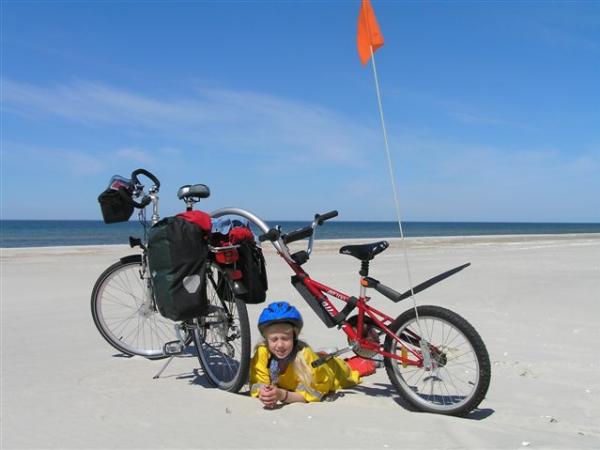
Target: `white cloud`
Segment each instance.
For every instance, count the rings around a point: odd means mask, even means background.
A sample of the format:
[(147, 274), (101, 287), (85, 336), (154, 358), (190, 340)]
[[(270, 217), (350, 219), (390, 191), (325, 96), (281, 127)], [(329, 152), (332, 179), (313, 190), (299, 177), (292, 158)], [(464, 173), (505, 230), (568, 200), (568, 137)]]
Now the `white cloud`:
[(453, 109), (452, 107), (448, 107), (446, 112), (449, 116), (453, 118), (459, 122), (466, 124), (481, 125), (503, 125), (507, 123), (500, 119), (483, 114), (478, 112), (461, 109)]
[(14, 168), (17, 167), (24, 173), (31, 171), (35, 172), (38, 176), (42, 174), (53, 176), (66, 174), (78, 177), (91, 175), (101, 173), (107, 169), (106, 160), (87, 151), (72, 149), (55, 148), (26, 145), (9, 142), (3, 142), (3, 175), (7, 174), (5, 171), (7, 166)]
[[(90, 139), (95, 147), (70, 149), (62, 141), (47, 149), (27, 149), (26, 153), (5, 141), (3, 158), (11, 158), (11, 164), (27, 165), (30, 158), (51, 169), (51, 173), (67, 173), (78, 176), (110, 171), (123, 172), (133, 164), (157, 170), (166, 191), (184, 182), (207, 182), (214, 190), (214, 200), (254, 205), (273, 186), (285, 186), (287, 194), (264, 205), (271, 216), (289, 209), (289, 198), (301, 198), (303, 203), (319, 203), (344, 210), (345, 218), (393, 219), (390, 186), (379, 129), (370, 129), (334, 111), (313, 104), (256, 93), (225, 90), (191, 89), (187, 98), (155, 98), (96, 83), (75, 83), (52, 87), (40, 87), (10, 81), (5, 83), (3, 110), (40, 117), (63, 118), (78, 126), (93, 126), (94, 137), (109, 128), (110, 141), (102, 142), (102, 153), (97, 148), (98, 140)], [(391, 127), (390, 142), (403, 211), (408, 218), (447, 219), (569, 219), (597, 217), (597, 209), (579, 206), (597, 190), (600, 177), (600, 152), (589, 143), (568, 153), (552, 148), (503, 148), (493, 145), (493, 136), (481, 144), (447, 139), (431, 133), (404, 130), (399, 133)], [(454, 102), (438, 103), (445, 112), (454, 111), (464, 120), (473, 123), (508, 123)], [(231, 177), (252, 175), (253, 181), (242, 189), (219, 171), (206, 168), (215, 163)], [(288, 217), (299, 217), (313, 208), (306, 205), (302, 211), (290, 211)], [(369, 216), (365, 218), (364, 207), (368, 204)], [(165, 206), (174, 200), (167, 194)]]
[[(138, 148), (124, 148), (109, 150), (104, 150), (100, 155), (88, 150), (45, 147), (18, 144), (11, 142), (3, 142), (2, 159), (22, 168), (29, 166), (33, 160), (37, 168), (53, 174), (63, 173), (74, 176), (84, 176), (104, 173), (112, 166), (114, 161), (118, 160), (123, 164), (129, 166), (128, 162), (143, 165), (151, 164), (156, 162), (155, 154), (162, 154), (164, 149), (160, 149), (155, 152)], [(176, 153), (169, 153), (176, 156)]]
[(68, 171), (76, 175), (88, 175), (98, 173), (106, 169), (106, 164), (95, 156), (83, 152), (69, 151), (57, 151), (54, 155)]
[[(567, 24), (532, 23), (529, 29), (544, 41), (550, 45), (564, 49), (577, 50), (585, 50), (595, 53), (600, 50), (600, 46), (597, 41), (590, 37), (585, 36), (585, 28), (577, 29), (579, 27), (572, 27)], [(596, 23), (594, 29), (597, 29), (598, 25)], [(592, 30), (591, 24), (589, 29)]]
[[(49, 87), (41, 87), (3, 79), (5, 109), (27, 115), (38, 114), (49, 115), (88, 125), (118, 125), (121, 130), (150, 130), (154, 133), (190, 143), (229, 149), (234, 152), (282, 157), (291, 162), (334, 163), (357, 166), (372, 142), (379, 138), (379, 131), (367, 128), (331, 110), (312, 104), (258, 93), (222, 90), (194, 89), (187, 98), (155, 98), (98, 83), (77, 82)], [(128, 156), (135, 156), (129, 151)]]
[(520, 128), (525, 126), (521, 123), (516, 122), (503, 117), (493, 110), (493, 106), (465, 101), (463, 98), (457, 99), (444, 96), (438, 92), (426, 91), (428, 92), (403, 89), (393, 89), (389, 92), (398, 97), (407, 99), (410, 102), (421, 106), (426, 105), (434, 109), (452, 119), (462, 124), (478, 126), (484, 125), (491, 126), (508, 126)]
[(115, 153), (117, 157), (126, 159), (133, 162), (141, 164), (150, 164), (155, 162), (155, 158), (148, 152), (140, 149), (134, 148), (124, 148), (116, 151)]
[(182, 155), (182, 151), (180, 149), (172, 147), (163, 147), (158, 149), (158, 151), (161, 155), (169, 157), (178, 157)]

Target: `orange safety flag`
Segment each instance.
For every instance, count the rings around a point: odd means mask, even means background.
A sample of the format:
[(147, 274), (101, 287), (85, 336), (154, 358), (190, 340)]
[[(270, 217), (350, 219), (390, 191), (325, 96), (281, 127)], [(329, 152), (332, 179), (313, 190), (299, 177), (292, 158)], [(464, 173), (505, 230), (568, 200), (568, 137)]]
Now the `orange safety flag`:
[(362, 2), (358, 16), (358, 31), (356, 34), (356, 45), (358, 49), (358, 54), (361, 63), (366, 64), (371, 57), (371, 48), (373, 48), (373, 54), (380, 47), (383, 45), (383, 35), (380, 30), (370, 0), (362, 0)]
[(374, 11), (369, 0), (362, 0), (358, 21), (357, 40), (357, 47), (360, 59), (363, 65), (367, 63), (371, 56), (371, 47), (373, 53), (384, 44), (384, 39), (376, 19)]

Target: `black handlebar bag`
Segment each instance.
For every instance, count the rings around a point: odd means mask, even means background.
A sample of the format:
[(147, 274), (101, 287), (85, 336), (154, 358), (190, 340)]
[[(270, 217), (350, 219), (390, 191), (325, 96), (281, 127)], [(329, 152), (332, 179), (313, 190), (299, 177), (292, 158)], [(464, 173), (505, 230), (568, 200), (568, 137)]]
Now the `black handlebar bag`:
[(152, 227), (149, 233), (148, 248), (149, 267), (155, 295), (156, 304), (161, 315), (175, 321), (190, 319), (205, 314), (207, 309), (207, 303), (205, 281), (205, 274), (208, 251), (208, 245), (205, 232), (197, 225), (179, 217), (169, 217), (160, 221)]
[(111, 178), (108, 188), (97, 197), (100, 204), (104, 222), (108, 224), (128, 221), (134, 211), (133, 198), (133, 184), (131, 180), (119, 176), (115, 176)]

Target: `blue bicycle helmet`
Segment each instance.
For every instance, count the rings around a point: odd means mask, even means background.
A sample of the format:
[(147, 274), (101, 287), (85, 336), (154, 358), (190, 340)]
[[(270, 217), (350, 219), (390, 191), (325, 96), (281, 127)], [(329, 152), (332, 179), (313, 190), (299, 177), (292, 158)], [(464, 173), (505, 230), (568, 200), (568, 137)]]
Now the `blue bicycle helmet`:
[(268, 305), (262, 312), (258, 321), (258, 327), (262, 335), (262, 333), (264, 328), (275, 323), (289, 323), (297, 329), (297, 333), (299, 333), (303, 326), (303, 320), (301, 314), (295, 307), (284, 301), (279, 302), (275, 302)]

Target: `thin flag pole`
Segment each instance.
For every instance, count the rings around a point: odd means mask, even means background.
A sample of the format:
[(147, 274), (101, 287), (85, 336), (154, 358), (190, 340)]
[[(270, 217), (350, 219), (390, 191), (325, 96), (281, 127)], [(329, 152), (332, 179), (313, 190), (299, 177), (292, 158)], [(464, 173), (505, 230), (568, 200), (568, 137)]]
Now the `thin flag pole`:
[(372, 45), (370, 45), (371, 58), (377, 97), (379, 111), (383, 134), (390, 178), (392, 186), (396, 213), (401, 239), (401, 246), (403, 251), (404, 259), (413, 306), (415, 311), (417, 324), (422, 335), (416, 302), (408, 256), (401, 218), (399, 199), (395, 179), (395, 175), (392, 162), (391, 154), (389, 148), (387, 133), (384, 116), (378, 78), (376, 67), (375, 58)]

